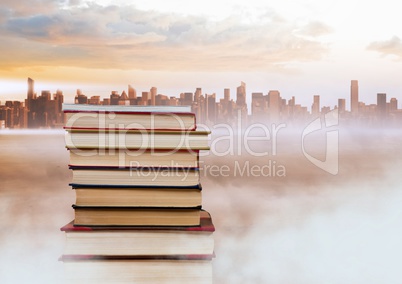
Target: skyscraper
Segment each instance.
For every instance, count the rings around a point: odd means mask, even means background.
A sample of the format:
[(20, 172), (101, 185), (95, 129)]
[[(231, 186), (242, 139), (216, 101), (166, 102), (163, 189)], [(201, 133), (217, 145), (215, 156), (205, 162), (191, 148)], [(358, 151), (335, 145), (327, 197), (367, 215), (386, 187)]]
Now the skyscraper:
[(280, 105), (281, 99), (279, 91), (276, 90), (272, 90), (268, 92), (268, 105), (270, 122), (278, 122), (280, 117)]
[(252, 98), (251, 107), (251, 111), (254, 119), (259, 120), (266, 118), (268, 116), (267, 114), (268, 104), (267, 97), (263, 95), (264, 94), (260, 92), (258, 93), (253, 93), (251, 94)]
[(231, 101), (230, 100), (230, 90), (229, 88), (225, 88), (224, 91), (224, 100), (227, 102)]
[(378, 93), (377, 96), (377, 112), (380, 119), (381, 119), (385, 118), (386, 114), (387, 103), (386, 102), (386, 93)]
[(157, 92), (157, 88), (156, 87), (152, 87), (150, 90), (150, 105), (155, 105)]
[(237, 96), (236, 103), (238, 107), (238, 108), (242, 108), (246, 106), (246, 84), (243, 82), (240, 83), (242, 84), (238, 87), (237, 88)]
[(34, 89), (34, 80), (30, 78), (28, 78), (27, 81), (28, 85), (27, 98), (26, 102), (26, 106), (28, 109), (28, 110), (32, 109), (32, 103), (35, 98)]
[(351, 83), (351, 110), (352, 114), (357, 114), (358, 112), (359, 105), (358, 98), (358, 81), (356, 80), (352, 80)]
[(136, 99), (137, 95), (136, 94), (136, 90), (130, 85), (128, 85), (128, 98), (131, 99)]
[(27, 98), (30, 99), (34, 99), (34, 80), (30, 78), (27, 79), (28, 85)]
[(312, 106), (312, 111), (311, 109), (312, 115), (318, 115), (320, 112), (320, 96), (318, 95), (314, 95), (314, 98)]
[(194, 100), (195, 102), (199, 102), (200, 99), (202, 95), (202, 89), (200, 88), (196, 88), (196, 90), (194, 94)]

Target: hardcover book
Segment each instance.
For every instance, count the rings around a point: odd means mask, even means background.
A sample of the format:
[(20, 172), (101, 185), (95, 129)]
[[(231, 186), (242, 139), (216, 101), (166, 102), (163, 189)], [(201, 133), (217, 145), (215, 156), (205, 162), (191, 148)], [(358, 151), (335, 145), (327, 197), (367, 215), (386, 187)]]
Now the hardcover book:
[(136, 113), (122, 112), (118, 113), (110, 112), (76, 112), (68, 111), (65, 112), (67, 121), (64, 128), (67, 129), (120, 129), (135, 129), (174, 130), (195, 130), (196, 126), (194, 113)]
[(170, 150), (142, 149), (138, 150), (116, 149), (74, 149), (70, 149), (70, 166), (88, 166), (111, 167), (181, 167), (199, 167), (198, 162), (199, 152), (196, 150)]
[(75, 216), (74, 225), (89, 226), (198, 226), (200, 223), (200, 211), (201, 207), (186, 208), (172, 207), (171, 208), (165, 207), (107, 207), (81, 206), (73, 205)]
[(212, 235), (215, 230), (211, 217), (207, 212), (201, 210), (200, 225), (190, 227), (180, 226), (168, 227), (164, 226), (160, 227), (154, 226), (120, 227), (116, 226), (112, 227), (95, 227), (75, 226), (72, 221), (60, 229), (66, 233), (66, 243), (64, 255), (77, 255), (120, 256), (135, 256), (139, 257), (154, 256), (182, 256), (191, 255), (208, 256), (213, 255), (214, 245), (214, 240)]
[(100, 185), (104, 187), (111, 187), (154, 186), (189, 187), (199, 185), (199, 168), (172, 168), (166, 167), (156, 168), (146, 167), (124, 168), (94, 167), (70, 167), (73, 171), (72, 185)]
[(145, 130), (116, 130), (108, 129), (104, 130), (96, 129), (89, 129), (85, 130), (79, 129), (67, 129), (65, 140), (67, 148), (82, 148), (91, 149), (95, 148), (104, 149), (141, 149), (194, 150), (209, 150), (208, 139), (209, 131), (199, 131), (197, 130), (191, 131)]
[(121, 188), (117, 187), (92, 187), (78, 186), (74, 187), (76, 196), (76, 200), (75, 204), (79, 206), (108, 206), (139, 207), (197, 207), (202, 205), (201, 185), (192, 187), (125, 187)]

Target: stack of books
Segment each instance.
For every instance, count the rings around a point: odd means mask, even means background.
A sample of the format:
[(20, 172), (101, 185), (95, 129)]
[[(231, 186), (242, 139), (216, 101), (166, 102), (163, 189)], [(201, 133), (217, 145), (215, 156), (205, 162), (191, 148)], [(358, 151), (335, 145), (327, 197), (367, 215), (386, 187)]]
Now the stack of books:
[(76, 201), (73, 206), (75, 219), (60, 229), (66, 234), (66, 247), (61, 259), (64, 263), (67, 280), (82, 283), (212, 283), (212, 263), (214, 247), (213, 233), (215, 229), (210, 214), (202, 208), (202, 191), (199, 172), (199, 150), (209, 150), (208, 141), (209, 132), (197, 130), (195, 116), (188, 107), (171, 106), (161, 107), (71, 105), (63, 104), (63, 110), (66, 116), (66, 145), (70, 153), (70, 168), (73, 174), (71, 185), (76, 194)]

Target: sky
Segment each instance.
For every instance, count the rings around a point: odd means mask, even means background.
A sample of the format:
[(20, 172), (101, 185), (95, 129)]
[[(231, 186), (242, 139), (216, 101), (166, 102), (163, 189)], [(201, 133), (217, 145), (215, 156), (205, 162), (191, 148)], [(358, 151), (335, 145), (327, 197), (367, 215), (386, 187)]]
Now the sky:
[(63, 90), (66, 102), (71, 102), (78, 88), (87, 96), (98, 95), (106, 98), (113, 89), (121, 93), (130, 83), (138, 92), (147, 91), (154, 86), (158, 88), (158, 93), (176, 97), (182, 92), (194, 92), (197, 87), (201, 87), (204, 93), (216, 93), (217, 97), (223, 97), (223, 88), (231, 88), (231, 96), (235, 99), (236, 88), (243, 80), (246, 84), (249, 101), (253, 91), (266, 93), (270, 90), (279, 90), (283, 98), (296, 97), (296, 102), (310, 107), (315, 94), (321, 96), (322, 105), (336, 105), (338, 98), (346, 98), (349, 108), (350, 80), (359, 80), (360, 100), (366, 103), (376, 103), (376, 93), (385, 92), (388, 100), (392, 97), (399, 98), (399, 109), (402, 104), (402, 81), (399, 76), (402, 72), (402, 22), (397, 1), (390, 0), (361, 2), (357, 0), (320, 1), (316, 0), (297, 1), (293, 0), (269, 1), (254, 0), (242, 1), (237, 0), (171, 1), (153, 0), (142, 1), (34, 0), (26, 1), (2, 0), (0, 8), (0, 100), (2, 104), (7, 100), (23, 100), (26, 96), (28, 76), (35, 80), (35, 90), (39, 95), (41, 90)]

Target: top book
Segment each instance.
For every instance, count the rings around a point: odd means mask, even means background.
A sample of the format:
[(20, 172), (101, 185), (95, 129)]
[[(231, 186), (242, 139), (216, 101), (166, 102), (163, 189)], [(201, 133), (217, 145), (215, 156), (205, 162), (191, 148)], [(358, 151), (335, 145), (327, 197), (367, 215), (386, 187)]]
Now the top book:
[(131, 130), (137, 129), (150, 130), (196, 130), (196, 119), (195, 114), (191, 112), (191, 106), (139, 106), (105, 105), (63, 104), (63, 111), (66, 117), (65, 129), (103, 129), (116, 130), (120, 129)]

